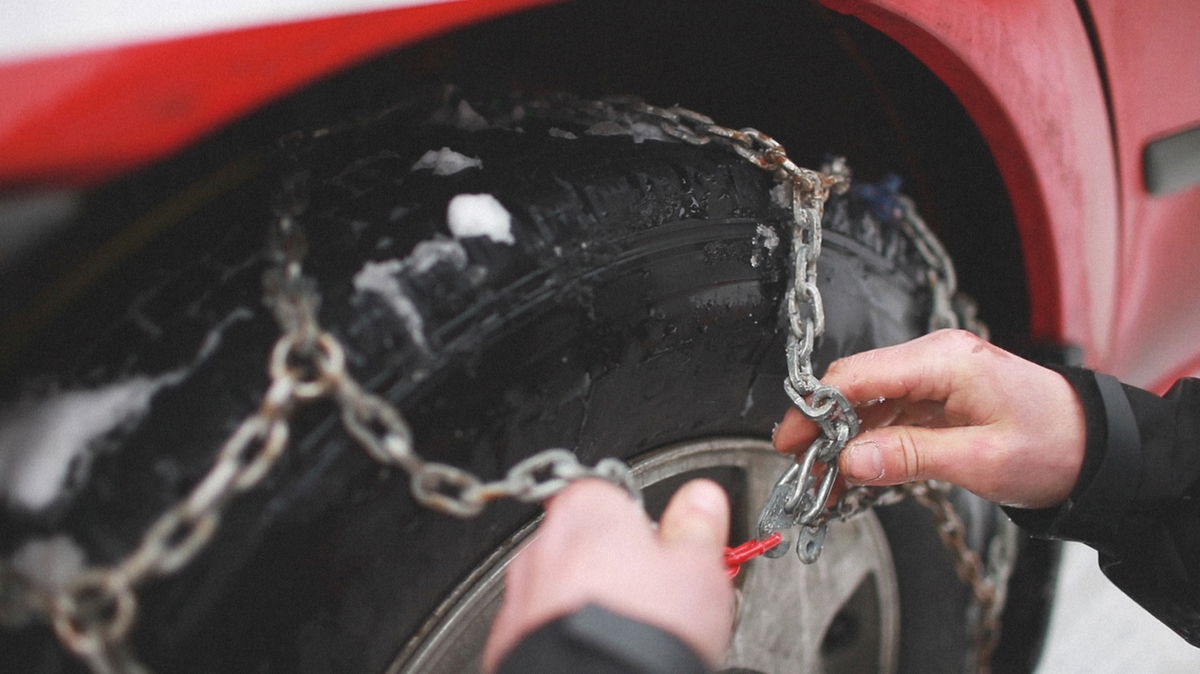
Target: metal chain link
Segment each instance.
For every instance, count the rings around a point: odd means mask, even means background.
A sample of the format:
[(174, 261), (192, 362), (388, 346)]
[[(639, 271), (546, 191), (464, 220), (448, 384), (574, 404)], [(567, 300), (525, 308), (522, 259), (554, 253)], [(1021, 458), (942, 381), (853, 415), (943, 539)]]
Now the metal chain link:
[[(911, 494), (932, 513), (939, 536), (945, 546), (954, 556), (955, 571), (959, 578), (971, 588), (974, 604), (969, 620), (974, 638), (974, 662), (976, 671), (985, 674), (991, 671), (992, 657), (1000, 638), (1000, 620), (1006, 603), (1008, 582), (1016, 562), (1017, 544), (1017, 526), (1006, 517), (997, 517), (995, 524), (997, 530), (991, 535), (985, 561), (967, 543), (965, 525), (950, 499), (951, 485), (942, 482), (928, 481), (900, 485), (899, 489)], [(976, 318), (974, 307), (957, 289), (957, 279), (952, 261), (939, 241), (917, 212), (911, 200), (903, 194), (893, 194), (896, 205), (895, 220), (915, 244), (917, 250), (930, 270), (932, 301), (929, 330), (962, 327), (987, 340), (987, 326)]]
[[(568, 97), (552, 101), (560, 109), (564, 104), (597, 121), (621, 120), (633, 128), (640, 123), (653, 125), (669, 137), (697, 146), (713, 144), (725, 147), (759, 168), (773, 172), (777, 180), (789, 190), (793, 216), (792, 237), (792, 284), (785, 298), (789, 331), (786, 347), (788, 375), (783, 388), (799, 410), (819, 426), (819, 434), (808, 449), (802, 462), (789, 468), (780, 479), (764, 507), (758, 529), (759, 538), (800, 527), (800, 538), (796, 548), (803, 561), (814, 562), (820, 553), (827, 525), (820, 519), (838, 476), (837, 458), (847, 441), (859, 431), (859, 420), (849, 400), (836, 388), (822, 384), (813, 372), (812, 358), (816, 340), (824, 331), (824, 310), (817, 282), (817, 263), (821, 250), (821, 226), (824, 205), (832, 191), (843, 191), (849, 188), (849, 172), (842, 159), (835, 160), (819, 172), (796, 165), (779, 142), (756, 129), (733, 129), (715, 124), (708, 116), (680, 107), (660, 108), (633, 98), (611, 98), (600, 101), (583, 101)], [(784, 542), (766, 554), (773, 556), (784, 555), (792, 542), (785, 536)]]
[[(400, 411), (387, 400), (368, 391), (348, 372), (342, 344), (316, 321), (319, 297), (313, 280), (302, 273), (307, 242), (297, 221), (305, 206), (303, 181), (288, 175), (275, 227), (273, 252), (278, 265), (264, 274), (264, 300), (273, 310), (282, 331), (267, 362), (270, 381), (258, 409), (240, 422), (219, 449), (215, 462), (188, 495), (155, 520), (132, 553), (113, 565), (87, 569), (63, 589), (51, 594), (35, 587), (8, 565), (0, 563), (0, 617), (6, 625), (20, 625), (38, 615), (48, 615), (61, 642), (98, 673), (147, 671), (130, 652), (127, 640), (138, 614), (137, 587), (151, 579), (171, 575), (186, 566), (214, 538), (224, 506), (235, 496), (258, 485), (287, 448), (292, 410), (299, 404), (325, 398), (337, 402), (344, 428), (372, 459), (407, 471), (413, 498), (427, 507), (463, 518), (479, 514), (488, 502), (501, 498), (537, 503), (580, 478), (597, 477), (621, 485), (640, 501), (641, 493), (626, 463), (609, 457), (589, 468), (566, 449), (544, 450), (512, 466), (501, 479), (488, 482), (458, 467), (424, 460), (414, 450), (411, 430)], [(785, 475), (787, 514), (800, 524), (823, 533), (828, 520), (849, 518), (876, 505), (891, 503), (919, 487), (847, 490), (832, 509), (824, 507), (837, 475), (837, 455), (858, 429), (858, 418), (844, 394), (815, 379), (811, 359), (816, 340), (824, 330), (824, 316), (815, 266), (820, 253), (822, 208), (830, 193), (848, 186), (848, 172), (839, 160), (820, 173), (794, 165), (778, 141), (754, 129), (736, 130), (716, 125), (709, 117), (680, 107), (660, 108), (629, 98), (588, 101), (556, 98), (554, 105), (571, 104), (577, 112), (605, 121), (620, 117), (652, 124), (669, 137), (692, 145), (721, 145), (762, 169), (770, 171), (792, 191), (794, 281), (786, 300), (789, 329), (786, 391), (798, 408), (821, 427), (821, 434), (808, 453), (809, 461)], [(930, 265), (947, 301), (935, 301), (935, 315), (953, 314), (948, 298), (954, 298), (954, 275), (943, 249), (909, 208), (908, 233)], [(976, 599), (989, 617), (1003, 595), (997, 574), (980, 573), (978, 557), (968, 547), (946, 542), (959, 553), (961, 575), (976, 587)], [(947, 501), (933, 510), (945, 513), (947, 531), (962, 523)], [(986, 634), (996, 634), (995, 620), (984, 620)], [(823, 465), (820, 486), (814, 485), (816, 463)], [(991, 578), (991, 591), (980, 578)]]
[[(632, 128), (638, 122), (651, 122), (670, 137), (694, 145), (716, 144), (727, 148), (761, 169), (773, 171), (780, 182), (791, 190), (793, 219), (793, 282), (786, 299), (788, 326), (786, 392), (800, 411), (819, 426), (819, 434), (804, 455), (803, 461), (788, 468), (773, 490), (760, 518), (759, 538), (800, 526), (797, 554), (807, 563), (817, 560), (829, 521), (849, 519), (878, 505), (894, 504), (916, 492), (925, 496), (918, 500), (933, 512), (943, 544), (955, 555), (956, 574), (971, 587), (975, 612), (976, 669), (989, 673), (1008, 581), (1015, 561), (1015, 525), (1003, 517), (998, 520), (999, 531), (992, 537), (986, 565), (965, 541), (965, 527), (940, 483), (924, 482), (886, 487), (853, 486), (845, 489), (832, 507), (826, 507), (838, 474), (837, 457), (847, 441), (858, 433), (859, 421), (854, 408), (838, 389), (822, 384), (814, 375), (811, 359), (816, 340), (824, 331), (824, 312), (815, 272), (821, 246), (821, 224), (824, 205), (831, 191), (849, 188), (849, 171), (839, 157), (818, 172), (796, 166), (787, 156), (781, 143), (754, 129), (736, 130), (716, 125), (710, 117), (681, 107), (659, 108), (628, 96), (588, 102), (568, 96), (552, 100), (556, 109), (570, 108), (594, 122), (621, 120)], [(987, 339), (987, 327), (977, 319), (969, 300), (958, 293), (956, 272), (949, 255), (907, 197), (892, 190), (893, 219), (914, 246), (926, 266), (932, 299), (928, 330), (963, 327)], [(785, 554), (790, 541), (786, 541), (766, 553), (770, 558)], [(817, 483), (818, 464), (823, 474)]]
[(971, 588), (976, 612), (970, 618), (974, 635), (974, 658), (976, 671), (982, 674), (990, 673), (993, 654), (1000, 638), (1000, 619), (1006, 602), (1007, 586), (1015, 561), (1017, 528), (1008, 518), (998, 518), (997, 523), (998, 530), (991, 536), (986, 563), (969, 545), (966, 539), (966, 527), (950, 499), (951, 487), (945, 483), (929, 481), (906, 485), (911, 494), (932, 513), (936, 530), (943, 543), (954, 555), (955, 571), (959, 578)]

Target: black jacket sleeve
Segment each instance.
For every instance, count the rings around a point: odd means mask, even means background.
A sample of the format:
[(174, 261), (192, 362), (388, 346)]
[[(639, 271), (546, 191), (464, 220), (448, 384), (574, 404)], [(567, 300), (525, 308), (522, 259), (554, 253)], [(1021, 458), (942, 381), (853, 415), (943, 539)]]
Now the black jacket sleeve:
[(1098, 549), (1101, 571), (1124, 592), (1193, 645), (1200, 646), (1200, 385), (1200, 379), (1182, 379), (1163, 397), (1118, 382), (1110, 376), (1075, 368), (1058, 370), (1072, 383), (1083, 405), (1087, 424), (1087, 448), (1079, 479), (1066, 502), (1057, 507), (1038, 510), (1006, 509), (1015, 522), (1035, 535), (1079, 541)]
[(526, 636), (504, 657), (497, 670), (498, 674), (521, 674), (549, 672), (570, 672), (574, 674), (704, 674), (709, 671), (697, 653), (676, 636), (659, 628), (609, 611), (594, 604), (588, 604), (580, 610), (546, 623)]

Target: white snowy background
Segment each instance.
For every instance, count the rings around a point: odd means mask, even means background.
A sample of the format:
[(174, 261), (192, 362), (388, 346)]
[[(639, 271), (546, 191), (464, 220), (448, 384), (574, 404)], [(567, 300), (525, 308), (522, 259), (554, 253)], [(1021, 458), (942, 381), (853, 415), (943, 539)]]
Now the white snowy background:
[(1056, 589), (1056, 602), (1052, 613), (1046, 645), (1036, 674), (1059, 674), (1086, 673), (1093, 674), (1143, 672), (1158, 674), (1200, 674), (1200, 652), (1148, 614), (1107, 580), (1097, 567), (1097, 552), (1076, 542), (1064, 546), (1062, 561)]

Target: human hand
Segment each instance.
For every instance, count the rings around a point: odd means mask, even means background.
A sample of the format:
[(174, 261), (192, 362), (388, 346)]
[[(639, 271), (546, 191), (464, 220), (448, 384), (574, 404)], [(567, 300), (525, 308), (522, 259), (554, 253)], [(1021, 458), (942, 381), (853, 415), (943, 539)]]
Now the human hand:
[(598, 480), (586, 480), (571, 485), (547, 502), (545, 518), (532, 541), (515, 559), (507, 571), (504, 601), (490, 632), (484, 655), (484, 671), (493, 671), (503, 656), (526, 634), (542, 624), (593, 603), (620, 614), (651, 624), (680, 637), (714, 667), (723, 654), (732, 629), (734, 593), (722, 559), (729, 528), (729, 504), (722, 488), (709, 480), (694, 480), (684, 485), (670, 500), (656, 532), (643, 509), (620, 488)]
[[(1086, 437), (1083, 408), (1070, 384), (1058, 373), (1017, 357), (966, 331), (942, 330), (906, 343), (842, 358), (831, 365), (822, 382), (838, 387), (854, 405), (868, 403), (859, 410), (865, 431), (851, 441), (838, 459), (842, 477), (853, 484), (888, 485), (924, 479), (948, 480), (994, 502), (1028, 508), (1046, 507), (1064, 502), (1076, 482), (1083, 459)], [(779, 451), (802, 453), (818, 431), (797, 409), (790, 409), (776, 431), (773, 442)], [(883, 403), (868, 404), (883, 397)]]

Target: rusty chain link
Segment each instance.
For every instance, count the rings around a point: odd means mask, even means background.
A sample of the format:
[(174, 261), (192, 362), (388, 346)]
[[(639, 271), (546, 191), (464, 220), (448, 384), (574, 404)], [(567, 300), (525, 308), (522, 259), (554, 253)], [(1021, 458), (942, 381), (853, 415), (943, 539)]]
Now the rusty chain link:
[(992, 658), (1000, 637), (1000, 619), (1005, 605), (1008, 581), (1011, 575), (1015, 559), (1017, 530), (1016, 525), (1006, 518), (998, 518), (997, 523), (998, 530), (991, 535), (986, 564), (979, 554), (970, 547), (966, 539), (966, 527), (950, 499), (950, 485), (935, 481), (906, 484), (907, 491), (932, 513), (936, 530), (945, 547), (953, 553), (956, 575), (971, 588), (975, 606), (974, 614), (969, 617), (974, 637), (974, 659), (977, 673), (986, 674), (991, 671)]
[[(974, 601), (972, 613), (968, 617), (969, 631), (974, 634), (974, 663), (977, 673), (986, 674), (991, 671), (992, 658), (1000, 637), (1000, 618), (1006, 603), (1007, 585), (1017, 558), (1016, 525), (1006, 517), (996, 518), (996, 530), (990, 537), (985, 561), (966, 541), (966, 527), (950, 498), (951, 486), (934, 480), (882, 488), (870, 488), (877, 493), (864, 495), (863, 500), (880, 505), (911, 495), (932, 513), (939, 537), (953, 556), (956, 575), (970, 587)], [(989, 335), (986, 326), (976, 318), (975, 309), (968, 299), (958, 293), (956, 275), (952, 261), (941, 244), (917, 212), (911, 200), (903, 195), (894, 193), (895, 212), (891, 215), (913, 242), (928, 268), (932, 299), (928, 331), (946, 328), (964, 328), (986, 339)]]
[[(0, 563), (0, 623), (19, 626), (39, 616), (47, 616), (61, 642), (98, 674), (148, 671), (131, 652), (127, 639), (138, 618), (137, 588), (149, 580), (174, 574), (194, 560), (218, 531), (222, 511), (232, 498), (257, 486), (287, 449), (292, 411), (300, 404), (331, 398), (339, 407), (343, 428), (373, 460), (405, 470), (414, 499), (429, 508), (460, 517), (477, 516), (490, 501), (506, 497), (529, 503), (541, 501), (578, 479), (594, 476), (618, 484), (640, 501), (640, 490), (625, 462), (607, 457), (589, 468), (567, 449), (545, 449), (510, 467), (502, 478), (490, 482), (457, 467), (425, 460), (414, 451), (412, 432), (401, 413), (391, 402), (365, 389), (347, 370), (344, 350), (339, 340), (316, 321), (319, 297), (314, 281), (302, 271), (307, 244), (298, 220), (306, 203), (303, 182), (287, 176), (273, 234), (274, 267), (264, 274), (264, 301), (273, 311), (281, 331), (268, 360), (269, 383), (258, 408), (236, 426), (217, 452), (215, 462), (188, 494), (154, 521), (131, 553), (112, 565), (86, 569), (65, 587), (52, 593), (35, 586), (6, 563)], [(837, 454), (858, 431), (858, 418), (848, 400), (835, 388), (824, 385), (814, 376), (811, 359), (816, 340), (824, 330), (824, 314), (815, 269), (820, 252), (822, 209), (831, 191), (847, 189), (849, 173), (840, 159), (818, 172), (795, 165), (778, 141), (754, 129), (735, 130), (717, 125), (709, 117), (681, 107), (659, 108), (628, 97), (589, 101), (565, 97), (542, 100), (531, 105), (567, 106), (584, 119), (649, 123), (669, 137), (692, 145), (719, 145), (774, 175), (791, 192), (792, 216), (793, 284), (786, 297), (788, 327), (786, 392), (799, 409), (822, 429), (803, 463), (793, 467), (779, 481), (785, 518), (807, 531), (809, 555), (815, 560), (828, 521), (841, 520), (914, 494), (933, 511), (942, 540), (956, 555), (956, 570), (972, 588), (980, 612), (978, 648), (981, 666), (994, 644), (1012, 554), (992, 550), (987, 567), (965, 542), (962, 521), (941, 489), (925, 483), (888, 488), (850, 488), (830, 508), (825, 505), (837, 476)], [(959, 324), (951, 301), (956, 297), (953, 267), (940, 244), (907, 203), (902, 226), (928, 264), (934, 296), (931, 329)], [(814, 468), (820, 463), (824, 474), (817, 486)]]

